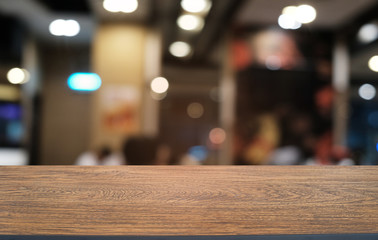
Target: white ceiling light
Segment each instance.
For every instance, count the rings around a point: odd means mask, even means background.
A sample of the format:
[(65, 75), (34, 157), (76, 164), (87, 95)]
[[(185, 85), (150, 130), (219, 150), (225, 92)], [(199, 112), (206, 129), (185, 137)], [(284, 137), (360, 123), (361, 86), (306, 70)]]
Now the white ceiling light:
[(370, 24), (366, 24), (361, 27), (358, 33), (358, 40), (364, 43), (368, 43), (373, 41), (377, 39), (378, 35), (378, 27), (376, 24), (368, 23)]
[(182, 0), (181, 3), (182, 8), (186, 11), (189, 12), (194, 13), (198, 13), (205, 12), (209, 10), (211, 6), (211, 2), (208, 0)]
[(316, 9), (309, 5), (301, 5), (297, 7), (295, 13), (296, 17), (294, 18), (299, 22), (305, 24), (309, 23), (315, 20), (317, 14), (316, 13)]
[(374, 98), (376, 94), (376, 90), (375, 87), (370, 84), (364, 84), (358, 89), (359, 95), (360, 97), (366, 100), (370, 100)]
[(103, 5), (104, 9), (110, 12), (118, 12), (131, 13), (135, 11), (138, 7), (138, 1), (136, 0), (104, 0), (103, 3)]
[(13, 68), (8, 71), (7, 76), (8, 81), (13, 84), (23, 84), (29, 81), (29, 76), (30, 76), (28, 71), (24, 69), (18, 68)]
[(184, 42), (178, 41), (173, 43), (172, 43), (169, 48), (170, 53), (174, 56), (179, 57), (185, 57), (189, 55), (191, 51), (191, 48), (189, 44)]
[(286, 29), (296, 29), (300, 28), (302, 24), (306, 24), (311, 22), (315, 20), (316, 16), (316, 11), (312, 6), (308, 5), (302, 5), (298, 6), (288, 6), (283, 9), (281, 14), (278, 19), (278, 23), (281, 28)]
[(368, 65), (370, 69), (371, 70), (375, 72), (378, 72), (378, 55), (371, 57), (368, 62)]
[(150, 85), (151, 89), (154, 93), (160, 94), (164, 93), (168, 90), (169, 86), (169, 84), (168, 80), (162, 77), (158, 77), (154, 79), (153, 79)]
[(195, 15), (186, 14), (181, 16), (180, 16), (177, 21), (178, 26), (183, 29), (185, 30), (192, 31), (198, 31), (202, 29), (204, 24), (203, 18), (200, 17)]
[(80, 26), (78, 22), (74, 20), (67, 20), (65, 23), (66, 26), (65, 31), (65, 36), (70, 36), (68, 37), (76, 36), (80, 31)]
[(78, 22), (74, 20), (69, 20), (57, 19), (50, 23), (49, 28), (49, 30), (52, 35), (59, 36), (66, 36), (70, 37), (75, 36), (80, 32), (80, 26)]
[(65, 20), (61, 19), (57, 19), (50, 23), (49, 28), (49, 30), (52, 35), (59, 36), (63, 36), (64, 34), (64, 30), (63, 30), (65, 27)]
[(294, 30), (300, 28), (302, 24), (295, 19), (292, 15), (287, 14), (283, 14), (279, 16), (278, 21), (279, 26), (284, 29), (292, 29)]

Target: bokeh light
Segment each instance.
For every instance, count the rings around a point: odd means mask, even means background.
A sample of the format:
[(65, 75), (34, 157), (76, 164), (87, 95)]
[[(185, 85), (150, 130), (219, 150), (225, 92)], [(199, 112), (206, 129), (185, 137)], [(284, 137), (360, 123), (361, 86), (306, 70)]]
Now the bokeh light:
[(281, 14), (278, 19), (278, 23), (281, 28), (286, 29), (298, 29), (300, 28), (302, 24), (306, 24), (311, 22), (315, 20), (316, 16), (316, 11), (312, 6), (308, 5), (302, 5), (298, 6), (288, 6), (283, 9)]
[(194, 146), (190, 148), (189, 147), (188, 153), (195, 158), (195, 159), (199, 161), (205, 161), (208, 155), (208, 151), (206, 147), (204, 146)]
[(203, 18), (200, 17), (195, 15), (185, 14), (179, 17), (177, 21), (178, 26), (182, 29), (190, 31), (198, 31), (202, 29), (204, 24)]
[(29, 73), (27, 70), (19, 68), (13, 68), (8, 71), (7, 76), (8, 81), (13, 84), (23, 84), (29, 81)]
[(286, 7), (282, 10), (282, 14), (287, 15), (289, 15), (295, 18), (297, 7), (298, 6), (288, 6)]
[(63, 36), (64, 34), (65, 24), (65, 20), (61, 19), (57, 19), (57, 20), (52, 21), (49, 26), (49, 30), (52, 35), (59, 36)]
[(72, 36), (76, 36), (80, 31), (80, 26), (78, 22), (74, 20), (66, 20), (65, 24), (66, 26), (65, 32), (65, 36), (72, 37)]
[(52, 21), (49, 26), (49, 30), (52, 35), (59, 36), (63, 36), (72, 37), (77, 35), (80, 31), (80, 26), (78, 22), (74, 20), (68, 20), (59, 19)]
[(103, 5), (104, 9), (110, 12), (116, 12), (131, 13), (135, 11), (138, 7), (138, 1), (136, 0), (104, 0), (103, 3)]
[(168, 89), (169, 87), (169, 83), (167, 79), (163, 77), (158, 77), (154, 79), (153, 79), (150, 85), (152, 91), (159, 94), (165, 93)]
[(364, 43), (368, 43), (373, 41), (377, 39), (378, 35), (378, 27), (376, 24), (368, 23), (370, 24), (366, 24), (361, 27), (358, 33), (358, 38), (360, 42)]
[(101, 79), (97, 74), (93, 73), (73, 73), (75, 74), (71, 74), (67, 81), (70, 88), (70, 89), (78, 91), (94, 91), (100, 88), (101, 84)]
[(199, 13), (208, 11), (211, 5), (211, 2), (207, 0), (182, 0), (181, 2), (181, 6), (185, 11), (193, 13)]
[(203, 105), (197, 102), (192, 102), (194, 103), (190, 103), (187, 108), (187, 113), (189, 117), (196, 119), (202, 117), (203, 113), (204, 113), (204, 109)]
[(375, 72), (378, 72), (378, 55), (371, 57), (368, 62), (368, 65), (370, 69), (371, 70)]
[(173, 43), (172, 43), (169, 48), (170, 53), (174, 56), (177, 57), (184, 57), (188, 56), (191, 52), (191, 48), (189, 44), (185, 42), (178, 41)]
[(225, 131), (221, 128), (215, 128), (211, 130), (209, 134), (209, 139), (212, 144), (218, 145), (223, 143), (226, 139), (226, 135)]
[(317, 14), (315, 8), (312, 7), (312, 6), (304, 4), (297, 7), (295, 12), (296, 17), (294, 18), (299, 22), (305, 24), (309, 23), (315, 20)]
[(279, 16), (278, 21), (279, 26), (284, 29), (293, 29), (293, 30), (297, 29), (301, 27), (301, 23), (298, 22), (294, 17), (294, 16), (287, 14), (283, 14)]
[(366, 100), (370, 100), (374, 98), (376, 94), (376, 91), (375, 87), (370, 84), (364, 84), (359, 88), (358, 92), (360, 97)]

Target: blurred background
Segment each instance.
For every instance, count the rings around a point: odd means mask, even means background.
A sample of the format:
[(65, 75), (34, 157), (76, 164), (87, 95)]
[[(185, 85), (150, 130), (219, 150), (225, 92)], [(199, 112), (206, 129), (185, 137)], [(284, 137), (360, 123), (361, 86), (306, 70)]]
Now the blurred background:
[(0, 0), (0, 25), (2, 31), (0, 41), (0, 165), (70, 165), (172, 164), (219, 165), (234, 164), (255, 165), (373, 165), (378, 164), (378, 98), (376, 94), (378, 75), (378, 0), (280, 0), (64, 0)]

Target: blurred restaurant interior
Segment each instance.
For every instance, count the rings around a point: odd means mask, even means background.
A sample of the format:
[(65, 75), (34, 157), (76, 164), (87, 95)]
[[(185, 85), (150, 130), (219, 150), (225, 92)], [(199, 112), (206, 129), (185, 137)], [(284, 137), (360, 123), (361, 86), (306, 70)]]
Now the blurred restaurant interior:
[(0, 24), (2, 32), (0, 40), (0, 165), (119, 165), (123, 164), (258, 165), (378, 165), (378, 99), (376, 92), (378, 77), (378, 0), (372, 0), (177, 0), (0, 0)]

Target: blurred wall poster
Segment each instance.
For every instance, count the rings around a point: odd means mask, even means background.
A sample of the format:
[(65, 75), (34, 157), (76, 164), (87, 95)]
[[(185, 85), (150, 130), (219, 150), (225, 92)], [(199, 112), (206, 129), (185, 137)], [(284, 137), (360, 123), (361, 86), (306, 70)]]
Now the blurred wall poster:
[(101, 97), (102, 111), (101, 116), (102, 122), (102, 126), (105, 131), (109, 133), (129, 134), (139, 131), (140, 125), (140, 111), (139, 111), (141, 102), (140, 97), (140, 93), (136, 87), (131, 85), (128, 86), (110, 85), (108, 86), (104, 86), (101, 92)]

